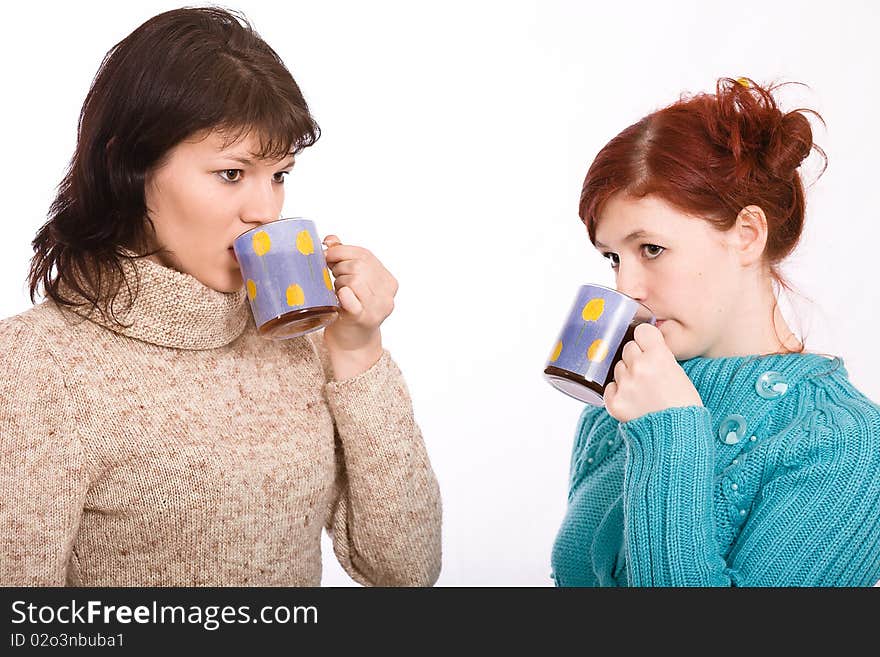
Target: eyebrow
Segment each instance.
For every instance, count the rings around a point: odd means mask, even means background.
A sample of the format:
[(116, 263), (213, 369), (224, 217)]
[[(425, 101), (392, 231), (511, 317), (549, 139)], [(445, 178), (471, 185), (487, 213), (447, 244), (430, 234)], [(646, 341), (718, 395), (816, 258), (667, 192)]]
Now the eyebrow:
[[(246, 157), (236, 156), (220, 156), (222, 157), (242, 164), (248, 166), (254, 166), (254, 161)], [(285, 166), (291, 166), (294, 164), (295, 160), (292, 153), (290, 153), (291, 158)]]
[[(652, 234), (642, 229), (637, 229), (625, 237), (623, 241), (625, 244), (635, 239), (651, 236)], [(598, 248), (609, 248), (604, 244), (597, 240), (594, 244)]]

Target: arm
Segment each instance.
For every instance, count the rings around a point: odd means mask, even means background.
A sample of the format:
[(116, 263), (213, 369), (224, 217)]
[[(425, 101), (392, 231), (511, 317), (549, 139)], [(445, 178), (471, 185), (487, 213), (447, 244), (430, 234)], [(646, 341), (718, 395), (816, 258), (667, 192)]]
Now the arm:
[(0, 321), (0, 470), (0, 586), (63, 586), (90, 479), (82, 449), (76, 434), (60, 368), (25, 325), (15, 320)]
[(716, 538), (713, 496), (715, 455), (710, 413), (704, 406), (680, 407), (650, 413), (620, 425), (628, 451), (623, 494), (624, 540), (631, 586), (731, 586)]
[(333, 540), (335, 554), (343, 568), (359, 583), (378, 586), (430, 586), (439, 576), (441, 562), (441, 502), (438, 483), (430, 464), (420, 430), (415, 421), (409, 393), (399, 369), (386, 350), (374, 365), (358, 376), (341, 381), (332, 381), (332, 368), (320, 332), (310, 335), (322, 358), (329, 380), (325, 387), (326, 398), (335, 422), (337, 435), (337, 475), (333, 506), (327, 528)]

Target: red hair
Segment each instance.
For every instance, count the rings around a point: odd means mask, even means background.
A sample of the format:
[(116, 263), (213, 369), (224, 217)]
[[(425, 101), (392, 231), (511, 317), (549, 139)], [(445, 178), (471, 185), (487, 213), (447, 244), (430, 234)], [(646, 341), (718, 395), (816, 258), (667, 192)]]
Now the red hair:
[(650, 114), (617, 135), (597, 154), (585, 178), (578, 212), (588, 229), (590, 239), (594, 242), (597, 219), (608, 199), (618, 192), (637, 198), (653, 195), (689, 214), (703, 218), (722, 231), (731, 229), (740, 211), (749, 204), (761, 207), (767, 217), (768, 235), (764, 254), (774, 281), (789, 289), (776, 267), (796, 246), (802, 233), (805, 210), (804, 188), (797, 169), (813, 149), (817, 150), (827, 167), (826, 153), (814, 143), (807, 112), (823, 120), (814, 110), (798, 109), (783, 114), (771, 93), (782, 84), (763, 88), (747, 78), (720, 78), (714, 94), (702, 93), (691, 97), (683, 96), (678, 102)]

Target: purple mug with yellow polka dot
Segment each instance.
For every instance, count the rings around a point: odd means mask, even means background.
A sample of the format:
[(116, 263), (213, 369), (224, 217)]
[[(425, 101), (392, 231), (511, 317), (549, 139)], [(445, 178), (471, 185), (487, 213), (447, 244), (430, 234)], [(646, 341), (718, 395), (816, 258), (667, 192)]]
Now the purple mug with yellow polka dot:
[(580, 401), (599, 406), (604, 405), (604, 393), (607, 386), (614, 378), (614, 367), (620, 359), (624, 345), (632, 339), (636, 325), (647, 322), (655, 325), (656, 320), (651, 309), (625, 294), (600, 285), (581, 285), (574, 302), (545, 366), (544, 377), (552, 385), (566, 394)]
[(325, 259), (324, 252), (313, 221), (298, 217), (282, 219), (256, 227), (238, 236), (232, 244), (241, 271), (250, 305), (258, 331), (263, 337), (274, 339), (293, 338), (324, 327), (337, 318), (339, 304)]

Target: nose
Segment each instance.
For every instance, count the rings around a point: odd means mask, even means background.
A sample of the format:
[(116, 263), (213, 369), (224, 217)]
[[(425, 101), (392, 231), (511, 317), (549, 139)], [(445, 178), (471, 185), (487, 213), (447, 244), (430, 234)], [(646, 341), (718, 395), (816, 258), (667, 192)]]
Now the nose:
[(273, 189), (271, 185), (260, 184), (249, 191), (240, 209), (240, 217), (242, 221), (252, 227), (271, 222), (279, 218), (283, 201), (283, 188), (280, 195), (277, 188)]
[(618, 291), (623, 293), (640, 302), (644, 303), (646, 299), (647, 293), (646, 276), (644, 270), (634, 264), (629, 263), (626, 267), (621, 259), (617, 269), (617, 277), (616, 284)]

